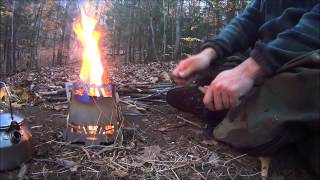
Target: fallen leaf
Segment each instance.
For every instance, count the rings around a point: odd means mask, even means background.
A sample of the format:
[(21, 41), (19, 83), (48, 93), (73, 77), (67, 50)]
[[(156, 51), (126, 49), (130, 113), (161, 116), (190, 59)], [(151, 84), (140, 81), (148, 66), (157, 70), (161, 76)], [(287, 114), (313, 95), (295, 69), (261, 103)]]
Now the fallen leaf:
[(209, 163), (214, 166), (218, 165), (220, 160), (220, 157), (215, 153), (213, 151), (208, 160), (208, 164)]
[(31, 129), (42, 128), (44, 126), (41, 125), (37, 125), (39, 126), (32, 126)]
[(161, 149), (159, 145), (154, 145), (156, 146), (149, 146), (144, 148), (142, 157), (140, 158), (143, 159), (145, 161), (151, 160), (155, 160), (160, 154)]
[(129, 176), (128, 172), (123, 171), (123, 170), (118, 169), (113, 171), (112, 170), (112, 175), (115, 176), (122, 178), (128, 177)]
[(16, 102), (15, 102), (10, 105), (14, 108), (21, 108), (21, 107), (26, 105), (27, 104), (23, 103), (20, 104)]
[(6, 101), (7, 103), (8, 99), (8, 96), (5, 88), (3, 87), (1, 88), (0, 89), (0, 99)]
[(132, 162), (132, 165), (136, 167), (141, 167), (147, 162), (152, 160), (156, 160), (160, 154), (161, 149), (160, 146), (156, 145), (157, 146), (152, 146), (144, 147), (143, 153), (142, 155), (137, 157), (138, 161)]
[(59, 159), (56, 160), (57, 164), (60, 164), (58, 165), (62, 166), (66, 168), (71, 168), (77, 165), (77, 163), (73, 161), (69, 160)]
[(77, 165), (74, 166), (70, 168), (69, 168), (71, 172), (77, 172), (79, 166)]
[(164, 132), (168, 131), (168, 129), (164, 127), (157, 129), (157, 131)]
[(191, 180), (202, 180), (202, 177), (198, 174), (200, 173), (192, 173), (190, 177), (188, 178)]
[(66, 104), (59, 104), (61, 105), (57, 105), (53, 107), (53, 109), (59, 111), (59, 110), (63, 110), (68, 109), (69, 106)]
[(213, 139), (208, 139), (210, 140), (204, 140), (199, 143), (209, 146), (214, 146), (218, 145), (218, 142), (217, 141)]
[(169, 73), (165, 72), (162, 72), (159, 77), (159, 78), (161, 82), (170, 82), (171, 80)]
[(149, 78), (151, 83), (155, 83), (159, 81), (159, 78), (157, 77), (151, 77)]
[(21, 100), (25, 102), (27, 102), (32, 101), (33, 97), (33, 96), (30, 92), (24, 91), (23, 92), (20, 97)]
[(19, 174), (18, 172), (17, 179), (21, 180), (24, 179), (25, 179), (28, 169), (28, 167), (24, 162), (20, 167)]

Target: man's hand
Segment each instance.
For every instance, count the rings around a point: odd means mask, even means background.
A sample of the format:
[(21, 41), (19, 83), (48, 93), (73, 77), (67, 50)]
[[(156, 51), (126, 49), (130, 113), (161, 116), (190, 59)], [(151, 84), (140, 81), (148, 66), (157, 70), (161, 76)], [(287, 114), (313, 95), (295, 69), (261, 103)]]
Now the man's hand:
[(186, 59), (181, 61), (172, 72), (173, 78), (174, 81), (179, 84), (185, 84), (188, 80), (193, 74), (206, 68), (210, 66), (211, 61), (217, 57), (215, 50), (211, 48), (206, 48), (200, 53), (196, 55), (194, 55)]
[(253, 87), (254, 81), (259, 74), (263, 74), (260, 66), (256, 63), (254, 59), (250, 58), (241, 64), (233, 69), (224, 71), (219, 74), (212, 82), (206, 91), (204, 96), (203, 101), (206, 107), (211, 110), (218, 110), (229, 109), (236, 106), (240, 104), (240, 97), (244, 96), (249, 90)]

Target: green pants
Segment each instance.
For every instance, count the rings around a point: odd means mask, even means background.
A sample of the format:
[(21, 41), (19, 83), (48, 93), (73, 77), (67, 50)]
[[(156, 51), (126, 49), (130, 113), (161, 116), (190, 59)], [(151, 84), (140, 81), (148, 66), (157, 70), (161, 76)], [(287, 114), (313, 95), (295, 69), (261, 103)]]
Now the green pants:
[[(294, 143), (299, 144), (302, 152), (312, 152), (312, 158), (307, 158), (320, 176), (320, 103), (320, 49), (302, 57), (297, 58), (284, 65), (274, 76), (266, 78), (261, 82), (257, 82), (257, 85), (247, 95), (239, 106), (229, 111), (224, 119), (213, 131), (214, 137), (218, 140), (228, 144), (238, 149), (254, 154), (270, 154), (276, 151), (283, 146)], [(305, 144), (309, 142), (310, 146)], [(308, 150), (311, 146), (313, 148)]]

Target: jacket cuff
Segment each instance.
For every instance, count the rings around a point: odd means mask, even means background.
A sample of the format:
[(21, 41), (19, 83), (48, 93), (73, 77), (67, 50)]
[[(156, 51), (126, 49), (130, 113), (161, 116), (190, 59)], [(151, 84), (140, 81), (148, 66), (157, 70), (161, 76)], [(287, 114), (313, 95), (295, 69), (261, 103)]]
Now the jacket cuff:
[(215, 40), (210, 39), (208, 40), (207, 40), (203, 43), (201, 47), (201, 51), (207, 48), (212, 48), (216, 51), (217, 57), (217, 59), (220, 59), (224, 57), (222, 48), (218, 45), (219, 44), (215, 42)]
[(259, 42), (257, 43), (256, 43), (255, 47), (250, 53), (250, 57), (252, 57), (261, 67), (266, 74), (267, 76), (271, 76), (275, 74), (277, 69), (276, 65), (272, 63), (274, 59), (273, 57), (268, 51), (265, 44)]

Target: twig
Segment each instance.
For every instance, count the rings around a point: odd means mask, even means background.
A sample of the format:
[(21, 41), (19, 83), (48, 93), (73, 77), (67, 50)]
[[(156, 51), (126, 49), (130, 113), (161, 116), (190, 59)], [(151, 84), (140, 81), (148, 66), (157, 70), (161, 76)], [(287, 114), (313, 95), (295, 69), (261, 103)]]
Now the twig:
[(242, 154), (242, 155), (235, 157), (224, 162), (223, 166), (224, 166), (228, 163), (232, 161), (243, 157), (247, 155), (248, 154)]
[(202, 179), (206, 179), (203, 175), (192, 166), (188, 166), (193, 170), (197, 173), (197, 174), (201, 176)]
[(83, 147), (80, 148), (85, 152), (86, 156), (88, 159), (88, 160), (92, 160), (91, 159), (89, 152)]
[(262, 173), (260, 172), (255, 172), (257, 173), (249, 174), (240, 174), (239, 176), (243, 177), (247, 177), (256, 176)]
[(178, 176), (174, 170), (172, 168), (171, 170), (177, 179), (178, 180), (180, 180)]
[(138, 110), (146, 111), (146, 109), (142, 107), (139, 107), (138, 105), (130, 103), (126, 101), (122, 100), (119, 101), (122, 103), (128, 105), (128, 107), (134, 107)]
[(167, 171), (181, 168), (186, 166), (189, 164), (185, 164), (171, 168), (159, 170), (158, 173)]
[(95, 154), (99, 155), (107, 151), (116, 150), (114, 149), (123, 150), (130, 150), (133, 148), (122, 147), (108, 146), (107, 146), (101, 150), (97, 153)]
[(201, 129), (202, 129), (204, 128), (200, 125), (196, 123), (186, 119), (185, 118), (178, 115), (179, 116), (176, 116), (178, 119), (183, 120), (183, 121), (188, 123)]

